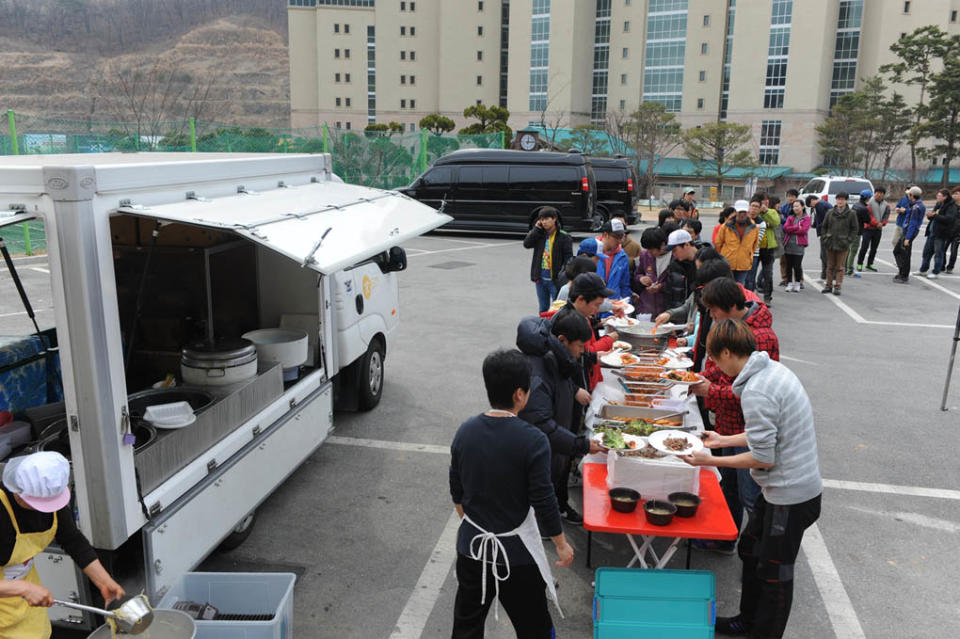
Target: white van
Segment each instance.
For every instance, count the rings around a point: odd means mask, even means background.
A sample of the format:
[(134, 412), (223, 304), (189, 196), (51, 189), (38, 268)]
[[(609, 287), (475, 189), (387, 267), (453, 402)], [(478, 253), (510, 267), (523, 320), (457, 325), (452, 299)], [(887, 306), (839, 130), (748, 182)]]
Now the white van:
[(871, 181), (863, 177), (855, 176), (840, 176), (826, 175), (811, 179), (800, 191), (800, 199), (804, 199), (808, 195), (815, 195), (831, 204), (836, 204), (835, 195), (841, 192), (846, 192), (849, 196), (851, 202), (857, 201), (862, 190), (868, 190), (872, 192), (874, 188)]
[[(11, 340), (31, 365), (41, 356), (54, 364), (38, 370), (56, 381), (38, 406), (14, 406), (13, 411), (30, 419), (36, 448), (63, 450), (71, 456), (77, 518), (80, 529), (103, 554), (138, 552), (143, 566), (137, 582), (123, 584), (132, 593), (143, 587), (154, 600), (227, 538), (247, 535), (255, 509), (325, 440), (333, 424), (336, 393), (346, 404), (368, 409), (378, 404), (383, 386), (384, 360), (400, 316), (396, 272), (405, 269), (406, 256), (398, 244), (444, 224), (451, 218), (400, 193), (345, 184), (333, 174), (330, 155), (144, 154), (2, 156), (0, 167), (0, 226), (38, 219), (45, 226), (53, 307), (53, 325)], [(309, 344), (306, 360), (291, 367), (265, 359), (259, 349), (240, 339), (252, 329), (281, 327), (306, 333)], [(90, 602), (88, 583), (78, 568), (53, 549), (37, 558), (38, 571), (56, 597)], [(174, 431), (144, 419), (146, 406), (187, 400), (196, 420)], [(92, 618), (65, 608), (52, 608), (52, 619), (75, 628), (92, 628)], [(184, 386), (185, 368), (209, 376)], [(29, 385), (32, 369), (13, 364), (20, 379)], [(49, 377), (32, 385), (50, 389)], [(178, 386), (159, 389), (175, 378)]]

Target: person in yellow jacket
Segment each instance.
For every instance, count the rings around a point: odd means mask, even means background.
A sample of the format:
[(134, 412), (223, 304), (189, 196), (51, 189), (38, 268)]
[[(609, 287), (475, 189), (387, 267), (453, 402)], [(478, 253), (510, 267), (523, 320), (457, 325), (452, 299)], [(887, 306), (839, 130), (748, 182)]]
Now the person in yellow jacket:
[(753, 263), (753, 255), (758, 245), (759, 237), (759, 231), (757, 225), (752, 222), (748, 212), (751, 206), (759, 208), (759, 202), (749, 203), (745, 200), (738, 200), (735, 204), (736, 214), (729, 216), (726, 222), (721, 226), (716, 238), (715, 245), (716, 250), (727, 260), (736, 281), (741, 284), (745, 284)]
[(108, 574), (88, 541), (76, 527), (71, 507), (69, 486), (70, 464), (60, 453), (46, 451), (9, 459), (3, 472), (0, 490), (0, 573), (0, 637), (7, 639), (48, 639), (52, 631), (45, 607), (53, 606), (53, 595), (40, 581), (34, 562), (35, 557), (56, 540), (98, 588), (106, 603), (125, 596), (123, 588)]

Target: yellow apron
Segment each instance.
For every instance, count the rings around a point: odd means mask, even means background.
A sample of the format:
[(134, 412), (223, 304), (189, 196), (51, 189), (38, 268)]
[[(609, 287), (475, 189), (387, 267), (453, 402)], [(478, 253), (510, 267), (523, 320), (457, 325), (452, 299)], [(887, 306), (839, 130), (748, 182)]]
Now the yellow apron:
[[(44, 550), (53, 542), (58, 525), (56, 513), (53, 513), (53, 524), (48, 530), (34, 533), (21, 533), (10, 502), (5, 492), (0, 489), (0, 500), (5, 508), (16, 533), (16, 540), (9, 562), (0, 569), (0, 579), (22, 579), (27, 582), (41, 585), (40, 579), (33, 561), (34, 557)], [(27, 601), (19, 597), (2, 597), (0, 601), (0, 635), (5, 639), (49, 639), (52, 631), (46, 608), (30, 606)]]

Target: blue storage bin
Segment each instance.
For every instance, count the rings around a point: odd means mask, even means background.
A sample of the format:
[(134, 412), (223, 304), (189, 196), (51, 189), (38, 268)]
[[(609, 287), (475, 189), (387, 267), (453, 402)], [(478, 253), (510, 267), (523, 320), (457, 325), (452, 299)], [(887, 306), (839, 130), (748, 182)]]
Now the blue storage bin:
[(293, 573), (214, 573), (192, 572), (185, 574), (164, 596), (156, 608), (172, 610), (178, 601), (190, 601), (201, 604), (208, 603), (217, 608), (221, 615), (273, 615), (272, 620), (258, 621), (197, 620), (196, 639), (293, 639), (293, 590), (296, 577)]
[(649, 570), (622, 568), (599, 568), (595, 576), (594, 621), (594, 639), (642, 639), (646, 637), (668, 639), (713, 639), (716, 614), (715, 579), (711, 571)]

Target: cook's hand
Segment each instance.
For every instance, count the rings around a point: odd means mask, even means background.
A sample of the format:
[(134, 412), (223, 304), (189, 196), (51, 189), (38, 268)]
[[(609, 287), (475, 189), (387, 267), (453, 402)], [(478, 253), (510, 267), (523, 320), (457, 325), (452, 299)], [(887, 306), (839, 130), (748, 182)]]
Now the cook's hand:
[(706, 430), (701, 433), (702, 440), (705, 448), (711, 449), (724, 447), (721, 436), (714, 431)]
[(53, 596), (50, 590), (41, 585), (23, 581), (21, 584), (23, 589), (21, 596), (30, 606), (37, 607), (49, 607), (53, 606)]
[(655, 319), (655, 324), (657, 328), (662, 324), (669, 322), (670, 318), (670, 314), (665, 312), (658, 315)]
[(653, 284), (653, 280), (648, 276), (641, 276), (640, 281), (643, 285), (648, 287), (652, 285)]
[(126, 595), (125, 590), (117, 583), (111, 579), (109, 581), (99, 586), (100, 592), (104, 600), (105, 604), (109, 604), (112, 600), (118, 600), (122, 598)]
[(705, 380), (705, 381), (692, 385), (689, 388), (690, 392), (697, 396), (703, 397), (707, 396), (712, 385), (709, 380)]
[(591, 401), (591, 394), (586, 390), (581, 388), (576, 391), (575, 397), (576, 401), (582, 405), (587, 406)]
[(590, 442), (589, 454), (602, 453), (606, 453), (610, 450), (605, 446), (603, 446), (598, 440), (591, 439)]
[(619, 334), (614, 330), (609, 330), (606, 332), (606, 336), (610, 337), (613, 341), (618, 341), (619, 339)]
[(703, 450), (697, 451), (689, 455), (680, 456), (680, 459), (692, 466), (712, 465), (713, 458), (711, 454)]
[(565, 567), (572, 564), (574, 557), (574, 549), (565, 540), (560, 544), (555, 544), (556, 549), (559, 556), (559, 560), (555, 564), (560, 567)]

